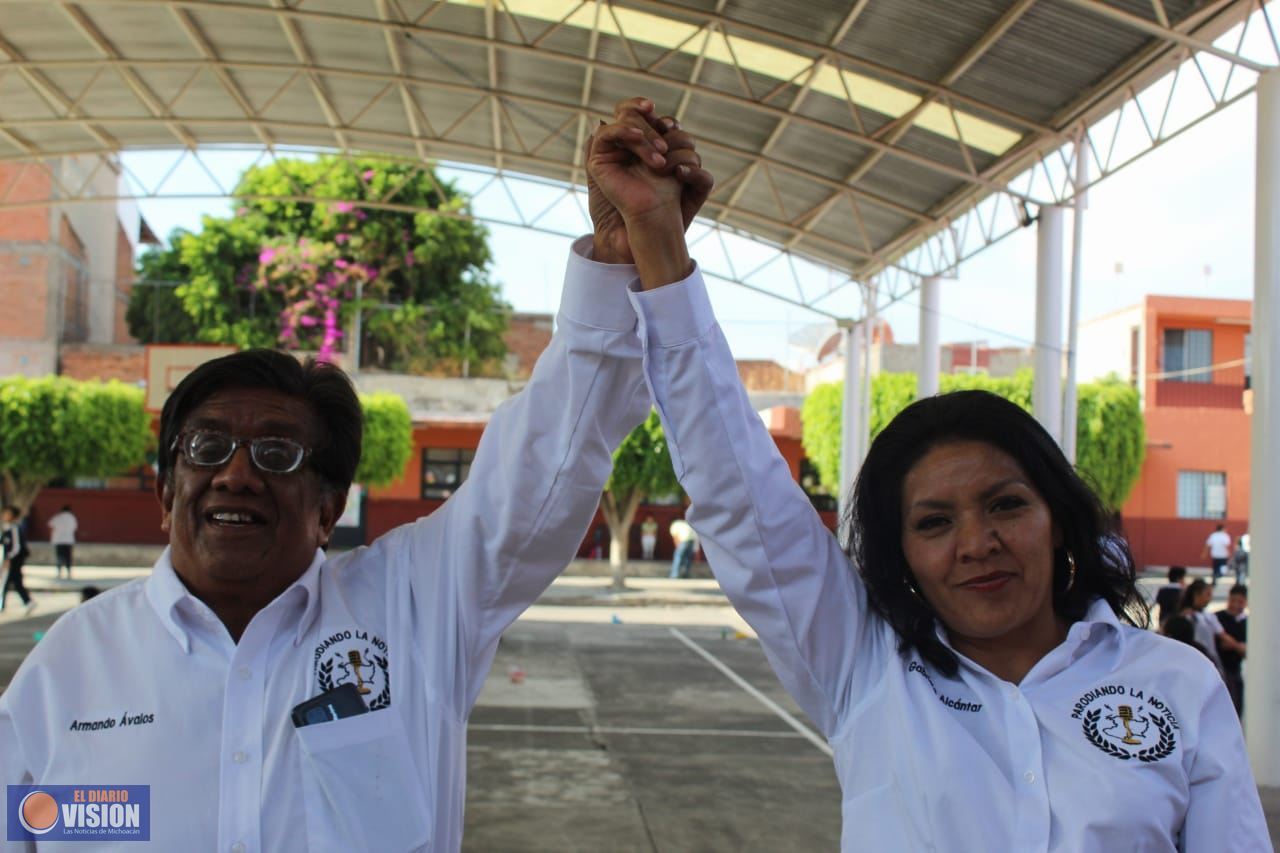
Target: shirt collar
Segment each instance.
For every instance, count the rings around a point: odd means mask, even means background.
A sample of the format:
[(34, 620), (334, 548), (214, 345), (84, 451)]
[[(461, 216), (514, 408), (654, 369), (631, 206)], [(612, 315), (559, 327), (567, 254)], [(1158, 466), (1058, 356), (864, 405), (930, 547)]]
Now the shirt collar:
[[(187, 655), (191, 651), (191, 641), (188, 625), (193, 613), (217, 619), (207, 606), (192, 595), (177, 575), (171, 561), (171, 548), (166, 547), (155, 564), (146, 585), (146, 594), (149, 602), (164, 626)], [(301, 578), (284, 591), (272, 604), (290, 599), (303, 598), (302, 609), (294, 639), (295, 646), (300, 643), (306, 630), (314, 621), (318, 611), (320, 570), (325, 560), (325, 553), (318, 548), (312, 562)]]
[[(1105, 599), (1098, 597), (1092, 601), (1083, 618), (1071, 625), (1064, 643), (1051, 650), (1032, 670), (1033, 674), (1041, 669), (1046, 660), (1061, 658), (1061, 662), (1055, 671), (1064, 667), (1073, 659), (1075, 651), (1086, 641), (1095, 641), (1107, 633), (1113, 633), (1122, 647), (1124, 634), (1122, 624)], [(945, 628), (940, 621), (935, 619), (935, 634), (945, 647), (954, 653), (962, 662), (987, 675), (985, 670), (954, 649), (950, 642)]]

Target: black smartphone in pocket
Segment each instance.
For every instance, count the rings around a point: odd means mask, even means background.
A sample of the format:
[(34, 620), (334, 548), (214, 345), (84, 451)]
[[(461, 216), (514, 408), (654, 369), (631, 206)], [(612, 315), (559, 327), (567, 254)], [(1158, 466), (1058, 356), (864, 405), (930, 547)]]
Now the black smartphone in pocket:
[(353, 683), (345, 683), (302, 702), (292, 709), (291, 716), (294, 726), (298, 728), (367, 713), (369, 710), (360, 695), (357, 686)]

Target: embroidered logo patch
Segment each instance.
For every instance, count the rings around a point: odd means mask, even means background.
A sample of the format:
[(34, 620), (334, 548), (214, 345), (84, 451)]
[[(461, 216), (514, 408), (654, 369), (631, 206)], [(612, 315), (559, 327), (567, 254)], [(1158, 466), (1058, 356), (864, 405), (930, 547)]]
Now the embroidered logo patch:
[(1104, 685), (1086, 692), (1075, 704), (1071, 717), (1082, 721), (1082, 731), (1086, 739), (1100, 750), (1120, 760), (1136, 759), (1141, 762), (1156, 762), (1172, 754), (1177, 746), (1177, 732), (1180, 727), (1175, 714), (1167, 704), (1154, 695), (1147, 696), (1142, 689), (1121, 685)]
[(371, 711), (390, 706), (390, 682), (387, 644), (380, 637), (358, 628), (332, 631), (316, 648), (313, 663), (316, 683), (320, 691), (327, 691), (346, 683), (353, 683)]

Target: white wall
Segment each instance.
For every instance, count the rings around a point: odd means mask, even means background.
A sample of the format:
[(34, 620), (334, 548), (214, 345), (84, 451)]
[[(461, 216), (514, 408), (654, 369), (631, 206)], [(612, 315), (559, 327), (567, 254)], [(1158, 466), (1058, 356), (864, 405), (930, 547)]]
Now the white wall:
[[(1131, 365), (1131, 337), (1133, 328), (1141, 328), (1143, 317), (1143, 305), (1135, 305), (1084, 322), (1079, 326), (1078, 343), (1077, 380), (1082, 383), (1099, 379), (1114, 371), (1124, 381), (1130, 381)], [(1138, 344), (1138, 367), (1142, 369), (1142, 341), (1140, 337)]]

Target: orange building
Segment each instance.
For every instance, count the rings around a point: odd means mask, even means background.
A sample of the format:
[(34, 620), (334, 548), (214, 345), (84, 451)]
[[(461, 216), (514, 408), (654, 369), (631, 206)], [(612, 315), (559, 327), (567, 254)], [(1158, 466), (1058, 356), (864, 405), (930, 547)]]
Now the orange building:
[(1081, 382), (1115, 373), (1139, 389), (1146, 428), (1146, 453), (1141, 475), (1122, 510), (1122, 523), (1139, 566), (1208, 565), (1208, 559), (1201, 556), (1205, 539), (1218, 523), (1235, 539), (1248, 530), (1250, 481), (1250, 447), (1249, 376), (1251, 304), (1248, 300), (1147, 296), (1141, 303), (1082, 324), (1079, 345)]

